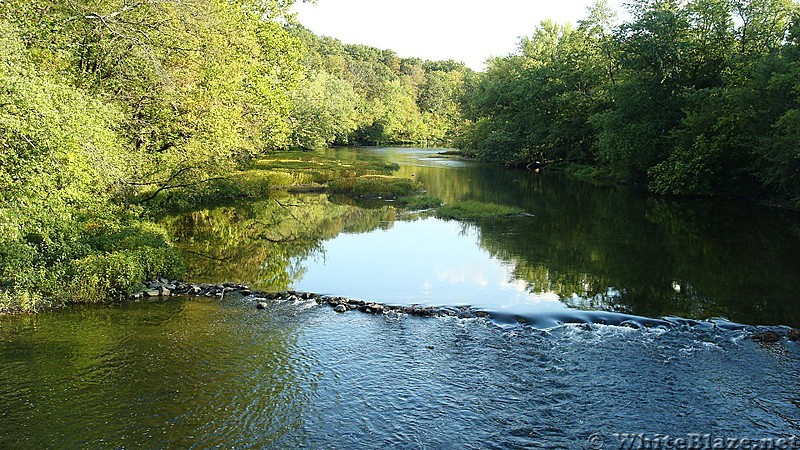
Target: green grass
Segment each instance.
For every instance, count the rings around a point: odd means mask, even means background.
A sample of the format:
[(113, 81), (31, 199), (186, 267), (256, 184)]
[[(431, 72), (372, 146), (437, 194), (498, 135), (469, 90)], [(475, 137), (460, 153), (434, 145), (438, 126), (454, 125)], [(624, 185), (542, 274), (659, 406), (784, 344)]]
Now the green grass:
[(204, 205), (223, 204), (243, 199), (251, 199), (266, 198), (273, 186), (294, 185), (298, 179), (291, 174), (274, 171), (256, 170), (236, 171), (224, 177), (195, 185), (163, 192), (147, 205), (148, 209), (156, 215), (161, 213), (191, 210)]
[(441, 206), (436, 211), (437, 217), (444, 219), (478, 219), (499, 217), (523, 214), (524, 210), (514, 207), (504, 205), (474, 201), (465, 201)]
[(167, 212), (187, 211), (205, 206), (227, 204), (241, 200), (267, 198), (272, 190), (283, 190), (291, 192), (319, 192), (327, 190), (331, 192), (367, 198), (391, 198), (413, 195), (421, 191), (421, 186), (410, 180), (392, 177), (391, 173), (399, 169), (398, 164), (381, 161), (343, 161), (314, 152), (292, 151), (282, 151), (263, 156), (244, 170), (234, 171), (208, 182), (163, 192), (146, 206), (155, 216)]
[(411, 210), (423, 210), (436, 208), (442, 205), (443, 201), (438, 197), (426, 195), (416, 195), (412, 196), (408, 196), (397, 198), (397, 204), (402, 207)]
[(316, 182), (324, 182), (335, 178), (357, 176), (371, 174), (381, 174), (388, 175), (400, 168), (397, 164), (377, 160), (373, 161), (343, 161), (332, 157), (328, 157), (315, 152), (286, 151), (288, 152), (278, 152), (267, 155), (254, 162), (252, 168), (258, 170), (281, 171), (293, 173), (299, 172), (313, 174), (317, 177)]
[(332, 193), (345, 194), (366, 198), (390, 198), (407, 197), (421, 192), (422, 188), (421, 184), (413, 180), (384, 175), (365, 175), (363, 176), (337, 179), (333, 180), (329, 183), (329, 189)]
[(413, 195), (421, 192), (421, 185), (412, 180), (391, 176), (392, 172), (399, 170), (399, 165), (378, 160), (370, 161), (344, 161), (312, 152), (293, 152), (273, 153), (255, 162), (251, 170), (268, 173), (267, 177), (272, 188), (283, 188), (293, 191), (301, 191), (307, 188), (316, 190), (326, 186), (330, 193), (349, 195), (364, 198), (394, 198)]

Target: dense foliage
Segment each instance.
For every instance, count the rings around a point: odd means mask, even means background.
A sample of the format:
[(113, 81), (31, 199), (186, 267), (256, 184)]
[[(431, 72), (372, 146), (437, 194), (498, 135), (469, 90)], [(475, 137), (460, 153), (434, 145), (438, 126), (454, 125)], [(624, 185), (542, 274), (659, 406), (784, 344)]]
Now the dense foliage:
[(468, 70), (463, 65), (402, 59), (390, 52), (362, 46), (347, 46), (331, 39), (317, 37), (292, 21), (290, 0), (9, 0), (0, 2), (0, 276), (0, 310), (30, 310), (70, 301), (98, 301), (127, 295), (148, 278), (181, 276), (184, 264), (164, 229), (146, 218), (158, 210), (191, 207), (211, 201), (266, 197), (272, 184), (286, 184), (282, 173), (258, 168), (258, 156), (276, 149), (321, 147), (336, 143), (442, 141), (454, 137), (461, 121), (457, 103)]
[(0, 310), (33, 309), (67, 301), (97, 301), (129, 293), (145, 279), (157, 276), (175, 277), (181, 275), (183, 263), (163, 229), (144, 219), (142, 204), (160, 192), (217, 179), (239, 163), (268, 148), (289, 144), (291, 131), (286, 119), (291, 109), (291, 94), (303, 75), (299, 60), (302, 47), (278, 22), (289, 5), (285, 1), (259, 0), (224, 1), (206, 0), (176, 1), (150, 0), (47, 1), (13, 0), (0, 2), (0, 244)]
[(290, 118), (293, 127), (292, 145), (305, 148), (315, 148), (333, 144), (450, 143), (460, 132), (464, 122), (460, 101), (467, 81), (475, 74), (462, 64), (451, 61), (424, 61), (414, 58), (400, 58), (393, 51), (358, 45), (343, 44), (336, 39), (317, 36), (301, 26), (290, 26), (290, 33), (303, 44), (307, 51), (301, 61), (305, 71), (300, 88), (294, 92), (294, 103)]
[(630, 20), (618, 25), (607, 5), (601, 1), (591, 7), (587, 18), (575, 26), (543, 22), (530, 37), (522, 38), (516, 54), (491, 60), (488, 69), (467, 94), (465, 109), (471, 122), (461, 139), (461, 145), (482, 158), (508, 165), (561, 162), (595, 165), (618, 177), (645, 184), (660, 194), (699, 195), (723, 194), (778, 198), (800, 203), (800, 21), (800, 7), (793, 0), (638, 0), (628, 3)]
[[(487, 73), (475, 74), (461, 63), (398, 57), (394, 52), (317, 36), (295, 22), (288, 11), (294, 0), (4, 0), (0, 2), (0, 311), (33, 309), (71, 301), (99, 301), (127, 295), (149, 277), (180, 277), (185, 265), (163, 228), (149, 220), (154, 210), (189, 208), (208, 201), (266, 197), (273, 185), (300, 184), (294, 172), (260, 167), (263, 154), (279, 149), (308, 149), (340, 144), (445, 143), (456, 140), (479, 157), (511, 166), (558, 161), (598, 166), (619, 177), (646, 183), (658, 193), (700, 195), (719, 193), (787, 199), (800, 205), (800, 12), (795, 0), (638, 0), (631, 3), (630, 20), (619, 25), (605, 4), (597, 3), (576, 27), (545, 21), (532, 36), (522, 39), (517, 53), (491, 60)], [(418, 192), (418, 184), (355, 171), (349, 180), (334, 180), (342, 170), (332, 162), (306, 181), (329, 184), (333, 190), (359, 195), (404, 196)]]

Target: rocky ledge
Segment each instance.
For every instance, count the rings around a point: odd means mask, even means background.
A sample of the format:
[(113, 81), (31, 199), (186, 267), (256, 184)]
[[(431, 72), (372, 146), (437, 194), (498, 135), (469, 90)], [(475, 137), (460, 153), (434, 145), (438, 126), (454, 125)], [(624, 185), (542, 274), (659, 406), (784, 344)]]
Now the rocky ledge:
[(756, 332), (751, 335), (751, 339), (760, 342), (769, 343), (773, 343), (778, 342), (784, 337), (791, 341), (796, 341), (800, 340), (800, 330), (796, 329), (790, 329), (783, 333), (780, 331), (762, 331)]
[(249, 291), (249, 286), (233, 283), (213, 284), (206, 284), (190, 283), (174, 280), (167, 280), (162, 278), (158, 280), (149, 281), (145, 283), (146, 289), (135, 293), (130, 296), (131, 299), (136, 300), (144, 298), (155, 298), (175, 296), (206, 297), (219, 297), (236, 292), (245, 295), (249, 295), (253, 293)]
[(288, 291), (274, 292), (252, 291), (249, 286), (235, 283), (210, 284), (198, 283), (190, 283), (174, 280), (159, 279), (145, 283), (147, 289), (130, 295), (132, 300), (138, 300), (146, 298), (161, 298), (173, 296), (221, 298), (227, 295), (240, 295), (247, 301), (251, 302), (259, 309), (266, 309), (271, 301), (314, 301), (319, 305), (328, 305), (338, 313), (344, 313), (350, 311), (357, 311), (370, 314), (405, 314), (423, 317), (439, 317), (450, 316), (465, 318), (488, 317), (487, 313), (467, 307), (438, 307), (414, 305), (408, 306), (387, 305), (342, 297), (330, 296), (310, 292)]
[[(131, 299), (136, 300), (147, 298), (161, 298), (173, 296), (221, 298), (228, 296), (238, 296), (258, 309), (267, 309), (271, 302), (289, 301), (294, 302), (314, 302), (319, 305), (329, 305), (336, 313), (345, 313), (349, 311), (358, 311), (363, 313), (381, 315), (395, 315), (402, 314), (423, 317), (456, 317), (466, 319), (470, 318), (489, 317), (488, 313), (467, 306), (451, 307), (439, 307), (415, 305), (406, 306), (390, 305), (316, 293), (295, 291), (267, 292), (251, 290), (247, 285), (232, 283), (213, 284), (191, 283), (174, 280), (161, 279), (147, 282), (146, 289), (131, 295)], [(750, 331), (750, 338), (758, 342), (767, 343), (775, 343), (785, 338), (791, 341), (800, 341), (800, 330), (787, 327), (759, 327), (739, 326), (735, 329), (744, 329)], [(585, 323), (571, 322), (566, 318), (563, 322), (589, 326)], [(629, 321), (623, 321), (617, 325), (626, 326)], [(606, 324), (605, 319), (596, 323)]]

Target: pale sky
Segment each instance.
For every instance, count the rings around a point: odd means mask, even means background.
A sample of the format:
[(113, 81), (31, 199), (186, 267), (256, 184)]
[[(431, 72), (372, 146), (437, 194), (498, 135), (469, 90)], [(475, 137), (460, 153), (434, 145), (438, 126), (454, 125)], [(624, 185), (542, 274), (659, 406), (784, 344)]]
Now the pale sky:
[[(496, 0), (490, 1), (436, 0), (318, 0), (316, 4), (298, 2), (294, 7), (300, 23), (317, 34), (333, 37), (349, 44), (362, 44), (395, 51), (400, 57), (417, 57), (430, 60), (452, 59), (463, 62), (475, 70), (483, 70), (485, 60), (492, 56), (503, 56), (513, 52), (516, 48), (518, 37), (531, 35), (536, 25), (547, 18), (562, 22), (576, 22), (586, 16), (587, 7), (595, 0)], [(609, 0), (611, 6), (619, 9), (623, 0)]]

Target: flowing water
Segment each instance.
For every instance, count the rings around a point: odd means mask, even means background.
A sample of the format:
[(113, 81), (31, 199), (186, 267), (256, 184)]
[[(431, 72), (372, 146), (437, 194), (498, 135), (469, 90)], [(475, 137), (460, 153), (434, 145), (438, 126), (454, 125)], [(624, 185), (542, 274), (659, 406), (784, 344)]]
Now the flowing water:
[[(750, 339), (752, 328), (735, 325), (799, 326), (800, 222), (795, 214), (743, 204), (659, 199), (629, 188), (588, 184), (558, 174), (503, 170), (436, 157), (435, 151), (410, 149), (334, 150), (341, 159), (373, 158), (400, 163), (400, 175), (414, 177), (447, 202), (470, 199), (522, 207), (524, 215), (488, 221), (443, 221), (426, 214), (400, 214), (383, 201), (361, 204), (322, 195), (285, 196), (233, 207), (220, 207), (165, 219), (189, 257), (193, 280), (245, 282), (262, 289), (299, 289), (395, 304), (466, 305), (489, 312), (491, 318), (469, 319), (339, 314), (313, 303), (273, 303), (264, 311), (241, 299), (190, 299), (103, 306), (78, 306), (37, 315), (0, 317), (0, 448), (292, 448), (647, 448), (645, 440), (685, 439), (698, 445), (726, 437), (800, 447), (800, 342), (761, 343)], [(655, 326), (638, 329), (604, 325), (616, 318)], [(626, 440), (626, 435), (639, 433), (640, 441)]]

